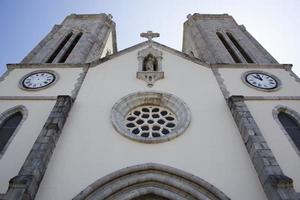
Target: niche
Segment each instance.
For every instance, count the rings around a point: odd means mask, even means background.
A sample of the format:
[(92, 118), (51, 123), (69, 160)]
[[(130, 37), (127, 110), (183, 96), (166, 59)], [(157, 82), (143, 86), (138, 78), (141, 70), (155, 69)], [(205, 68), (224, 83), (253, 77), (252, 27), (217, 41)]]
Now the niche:
[(162, 70), (162, 52), (152, 47), (147, 47), (149, 48), (143, 49), (144, 50), (138, 52), (138, 59), (139, 63), (137, 75), (137, 78), (146, 81), (148, 87), (152, 87), (157, 80), (164, 78), (164, 73)]

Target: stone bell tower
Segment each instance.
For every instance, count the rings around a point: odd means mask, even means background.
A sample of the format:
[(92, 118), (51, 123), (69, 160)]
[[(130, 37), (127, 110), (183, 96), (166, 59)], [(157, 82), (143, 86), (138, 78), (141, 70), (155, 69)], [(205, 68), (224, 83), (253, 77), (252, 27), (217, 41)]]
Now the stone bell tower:
[(104, 14), (71, 14), (59, 25), (55, 25), (49, 34), (22, 60), (22, 63), (85, 63), (101, 57), (101, 55), (105, 54), (108, 52), (104, 52), (106, 43), (110, 40), (109, 42), (112, 43), (113, 48), (108, 53), (113, 53), (117, 51), (116, 43), (115, 24), (112, 20), (112, 16)]
[(234, 19), (229, 14), (199, 14), (188, 15), (188, 19), (184, 24), (183, 48), (183, 52), (196, 57), (207, 63), (213, 64), (222, 63), (247, 63), (270, 64), (278, 63), (258, 42), (246, 29), (243, 25), (238, 25)]

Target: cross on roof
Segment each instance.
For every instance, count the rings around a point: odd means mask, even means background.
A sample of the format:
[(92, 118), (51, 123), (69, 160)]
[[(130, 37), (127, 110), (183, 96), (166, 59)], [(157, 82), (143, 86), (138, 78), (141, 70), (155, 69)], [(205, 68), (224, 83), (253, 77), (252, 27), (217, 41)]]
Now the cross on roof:
[(148, 39), (149, 42), (151, 42), (153, 38), (158, 37), (161, 35), (158, 33), (153, 33), (152, 31), (148, 31), (145, 33), (141, 33), (140, 36)]

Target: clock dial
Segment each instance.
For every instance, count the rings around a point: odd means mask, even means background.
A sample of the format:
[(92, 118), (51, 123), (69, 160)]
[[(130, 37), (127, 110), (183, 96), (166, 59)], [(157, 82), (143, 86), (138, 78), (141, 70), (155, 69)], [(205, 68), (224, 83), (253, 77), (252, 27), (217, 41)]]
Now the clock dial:
[(36, 89), (45, 87), (51, 84), (55, 81), (56, 78), (54, 74), (49, 72), (39, 72), (31, 74), (25, 78), (24, 79), (22, 82), (23, 87), (29, 89)]
[(269, 75), (262, 73), (250, 73), (245, 76), (246, 82), (255, 87), (263, 89), (275, 89), (278, 85), (278, 81), (277, 83), (276, 79)]

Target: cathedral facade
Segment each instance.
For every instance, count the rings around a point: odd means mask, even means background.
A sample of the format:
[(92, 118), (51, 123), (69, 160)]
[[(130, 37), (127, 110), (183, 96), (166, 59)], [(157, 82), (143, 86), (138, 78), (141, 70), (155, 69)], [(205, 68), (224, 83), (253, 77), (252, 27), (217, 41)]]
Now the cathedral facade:
[(197, 14), (189, 15), (184, 27), (182, 52), (153, 41), (160, 35), (151, 31), (140, 34), (146, 41), (123, 50), (117, 51), (115, 24), (109, 14), (69, 15), (60, 25), (55, 25), (50, 32), (20, 63), (7, 65), (7, 70), (0, 79), (0, 199), (32, 200), (99, 199), (165, 200), (169, 199), (230, 200), (285, 200), (300, 199), (300, 79), (292, 72), (290, 64), (279, 64), (251, 35), (243, 25), (239, 25), (229, 14), (209, 15)]

